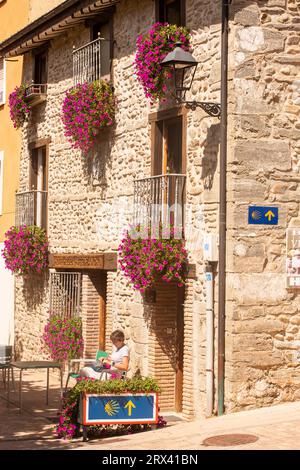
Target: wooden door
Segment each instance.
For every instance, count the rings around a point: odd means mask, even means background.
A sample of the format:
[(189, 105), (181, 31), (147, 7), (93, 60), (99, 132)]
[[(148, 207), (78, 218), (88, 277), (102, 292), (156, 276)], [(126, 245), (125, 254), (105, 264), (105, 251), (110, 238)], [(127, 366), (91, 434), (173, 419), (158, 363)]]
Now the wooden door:
[(156, 127), (155, 143), (156, 149), (154, 156), (155, 160), (153, 165), (154, 175), (165, 175), (160, 182), (160, 194), (161, 192), (160, 200), (163, 205), (162, 208), (162, 219), (163, 223), (174, 223), (174, 212), (169, 210), (176, 202), (176, 185), (177, 175), (182, 174), (184, 166), (183, 151), (183, 120), (181, 115), (175, 117), (157, 122)]
[(152, 166), (152, 170), (153, 176), (157, 175), (174, 174), (180, 174), (185, 170), (184, 166), (183, 151), (183, 123), (182, 116), (176, 116), (174, 118), (163, 120), (157, 122), (155, 128), (154, 143), (155, 147), (154, 156), (154, 160)]

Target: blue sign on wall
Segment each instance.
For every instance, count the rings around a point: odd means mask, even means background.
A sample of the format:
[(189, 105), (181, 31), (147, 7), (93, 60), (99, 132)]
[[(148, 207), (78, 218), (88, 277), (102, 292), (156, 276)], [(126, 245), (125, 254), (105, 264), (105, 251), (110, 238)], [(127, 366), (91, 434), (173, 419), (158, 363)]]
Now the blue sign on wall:
[(128, 394), (112, 395), (106, 395), (84, 394), (81, 400), (79, 422), (84, 425), (124, 424), (153, 424), (158, 422), (158, 402), (156, 393), (147, 394), (141, 393), (132, 395)]
[(279, 213), (278, 207), (255, 206), (250, 206), (248, 209), (248, 224), (272, 225), (278, 225)]

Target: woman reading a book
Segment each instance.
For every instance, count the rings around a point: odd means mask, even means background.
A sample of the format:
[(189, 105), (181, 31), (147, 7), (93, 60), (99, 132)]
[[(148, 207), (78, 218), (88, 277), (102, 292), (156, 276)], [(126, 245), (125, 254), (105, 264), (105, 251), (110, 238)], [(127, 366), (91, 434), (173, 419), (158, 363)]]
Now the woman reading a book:
[(106, 357), (102, 357), (97, 363), (94, 363), (90, 366), (85, 367), (80, 370), (80, 375), (83, 377), (87, 377), (99, 380), (102, 374), (105, 370), (109, 369), (116, 374), (126, 372), (128, 371), (129, 363), (129, 349), (125, 342), (125, 338), (124, 333), (120, 330), (116, 330), (111, 334), (110, 338), (114, 346), (114, 350), (111, 354)]

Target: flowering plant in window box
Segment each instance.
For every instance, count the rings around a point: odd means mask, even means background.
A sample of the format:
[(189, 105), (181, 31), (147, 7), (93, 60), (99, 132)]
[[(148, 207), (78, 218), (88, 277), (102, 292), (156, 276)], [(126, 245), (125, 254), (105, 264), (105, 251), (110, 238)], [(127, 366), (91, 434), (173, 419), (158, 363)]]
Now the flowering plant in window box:
[(65, 135), (69, 140), (73, 147), (82, 150), (86, 155), (93, 145), (100, 128), (112, 126), (114, 122), (115, 110), (116, 103), (112, 87), (103, 80), (90, 83), (78, 84), (67, 92), (63, 103), (62, 112), (62, 119), (65, 130)]
[(135, 60), (135, 67), (138, 79), (141, 83), (145, 92), (145, 96), (153, 101), (165, 98), (167, 90), (167, 80), (172, 76), (170, 70), (161, 66), (161, 63), (168, 53), (174, 49), (177, 42), (181, 42), (183, 50), (190, 51), (190, 44), (191, 36), (187, 28), (160, 22), (154, 24), (146, 34), (139, 35), (137, 39), (137, 50)]
[(126, 236), (122, 240), (118, 250), (120, 267), (126, 277), (130, 279), (136, 289), (143, 293), (149, 288), (153, 286), (156, 281), (161, 279), (166, 282), (176, 281), (179, 287), (184, 286), (187, 263), (187, 252), (184, 245), (184, 241), (180, 238), (176, 238), (174, 227), (170, 227), (167, 231), (160, 226), (158, 238), (152, 238), (150, 230), (137, 226), (132, 230), (127, 232)]
[(55, 361), (63, 362), (81, 357), (83, 352), (84, 345), (82, 335), (82, 322), (81, 317), (63, 318), (56, 314), (51, 314), (46, 325), (44, 330), (43, 339), (50, 353), (51, 358)]
[(10, 116), (15, 128), (17, 129), (23, 126), (24, 123), (28, 118), (30, 111), (30, 107), (26, 100), (26, 85), (22, 84), (21, 86), (17, 86), (13, 92), (9, 96), (9, 100)]
[[(96, 380), (88, 377), (83, 377), (77, 380), (77, 384), (65, 394), (62, 404), (62, 409), (60, 413), (59, 421), (54, 431), (57, 438), (71, 439), (80, 435), (79, 430), (80, 426), (78, 422), (78, 415), (80, 398), (81, 394), (87, 393), (97, 395), (109, 395), (128, 394), (132, 395), (142, 393), (160, 393), (161, 390), (156, 380), (149, 377), (143, 378), (137, 376), (133, 378), (124, 380), (120, 379), (112, 379), (105, 381)], [(105, 425), (101, 426), (89, 426), (90, 433), (98, 437), (109, 437), (114, 435), (129, 434), (143, 431), (144, 425), (127, 424), (123, 425)], [(159, 415), (158, 427), (164, 427), (167, 423), (163, 417)]]
[(2, 252), (5, 262), (6, 268), (10, 270), (15, 274), (19, 274), (23, 275), (35, 273), (40, 274), (48, 268), (48, 241), (46, 233), (42, 228), (35, 226), (28, 226), (24, 225), (20, 227), (13, 226), (5, 233), (6, 239), (4, 242), (4, 248)]

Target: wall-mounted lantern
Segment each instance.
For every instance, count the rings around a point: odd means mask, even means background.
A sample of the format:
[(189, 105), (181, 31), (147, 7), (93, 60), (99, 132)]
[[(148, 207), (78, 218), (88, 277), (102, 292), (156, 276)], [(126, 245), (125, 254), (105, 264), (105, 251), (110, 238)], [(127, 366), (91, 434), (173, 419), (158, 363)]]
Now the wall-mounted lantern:
[(221, 109), (221, 104), (209, 102), (187, 101), (185, 100), (186, 92), (190, 90), (194, 79), (196, 70), (198, 63), (191, 53), (182, 49), (182, 43), (179, 42), (175, 44), (175, 49), (169, 53), (167, 55), (161, 63), (162, 67), (167, 67), (171, 69), (174, 80), (175, 97), (177, 103), (182, 104), (191, 109), (194, 110), (198, 107), (202, 108), (208, 115), (215, 117), (220, 117)]

